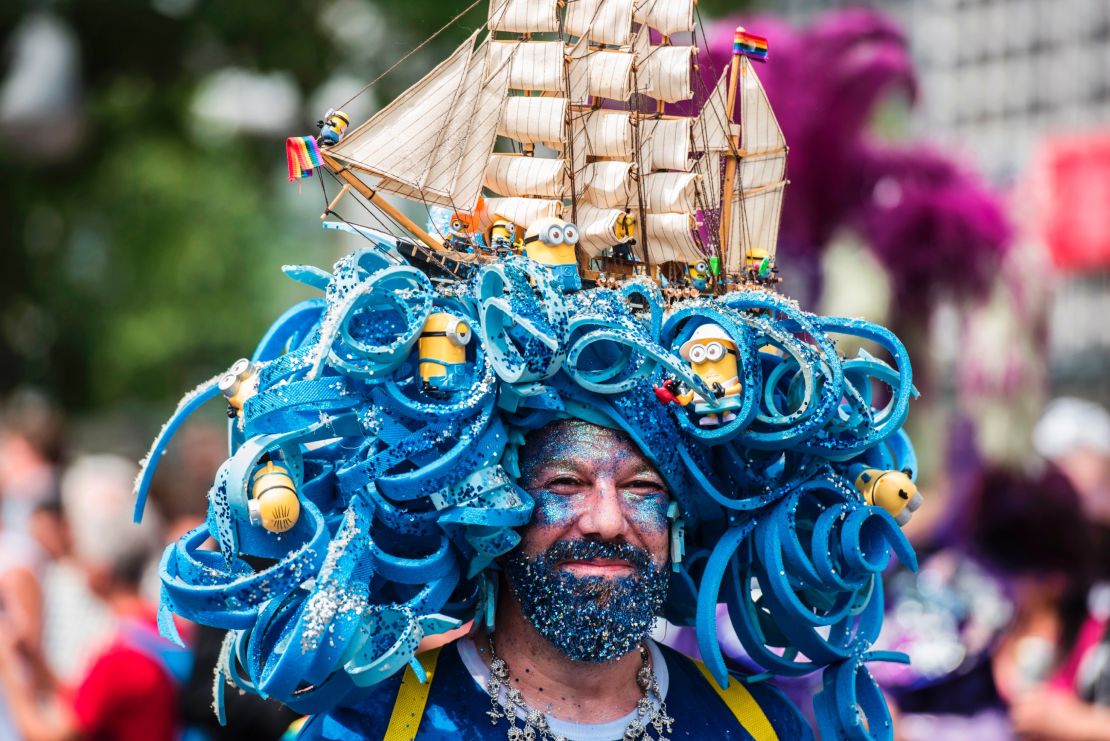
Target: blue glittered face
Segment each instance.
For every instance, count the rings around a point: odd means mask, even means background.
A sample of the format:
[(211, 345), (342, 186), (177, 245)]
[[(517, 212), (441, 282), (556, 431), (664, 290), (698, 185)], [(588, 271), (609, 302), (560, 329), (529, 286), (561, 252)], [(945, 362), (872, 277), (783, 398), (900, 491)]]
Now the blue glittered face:
[(520, 456), (521, 484), (535, 499), (535, 507), (531, 527), (552, 533), (578, 529), (578, 534), (606, 539), (618, 536), (650, 550), (657, 561), (663, 560), (657, 550), (661, 538), (664, 549), (668, 523), (666, 512), (670, 499), (662, 478), (627, 436), (617, 431), (577, 420), (562, 420), (530, 434)]

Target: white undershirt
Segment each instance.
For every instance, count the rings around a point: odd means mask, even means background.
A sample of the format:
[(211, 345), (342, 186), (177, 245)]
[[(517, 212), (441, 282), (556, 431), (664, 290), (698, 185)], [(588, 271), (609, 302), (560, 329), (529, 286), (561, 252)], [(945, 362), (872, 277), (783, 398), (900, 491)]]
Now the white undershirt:
[[(545, 714), (552, 735), (562, 736), (575, 741), (610, 741), (623, 738), (626, 727), (638, 715), (635, 709), (622, 717), (609, 722), (592, 724), (561, 720), (549, 714)], [(468, 637), (463, 637), (457, 643), (459, 653), (464, 665), (479, 688), (485, 693), (490, 674), (473, 641)], [(659, 689), (659, 696), (665, 701), (669, 685), (669, 675), (666, 663), (657, 645), (649, 639), (645, 640), (651, 659), (651, 663)], [(502, 687), (501, 698), (502, 705), (509, 704), (505, 696), (507, 691)], [(525, 713), (517, 706), (516, 711), (518, 719), (525, 720)], [(659, 701), (652, 697), (653, 709), (659, 707)]]

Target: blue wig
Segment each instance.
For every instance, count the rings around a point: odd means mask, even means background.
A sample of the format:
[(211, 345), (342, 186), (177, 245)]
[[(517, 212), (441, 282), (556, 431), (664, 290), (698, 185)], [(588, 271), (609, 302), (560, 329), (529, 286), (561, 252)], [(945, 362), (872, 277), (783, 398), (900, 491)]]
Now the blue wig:
[[(915, 556), (890, 512), (868, 504), (853, 485), (852, 468), (915, 470), (913, 450), (901, 429), (914, 388), (904, 346), (889, 332), (868, 322), (815, 316), (768, 292), (749, 291), (667, 305), (653, 283), (633, 281), (619, 291), (598, 288), (563, 294), (545, 267), (520, 257), (481, 266), (468, 281), (437, 285), (389, 252), (371, 248), (342, 257), (331, 273), (300, 265), (285, 272), (325, 294), (293, 307), (271, 327), (252, 357), (258, 385), (231, 424), (230, 456), (214, 478), (206, 523), (168, 548), (161, 563), (163, 631), (174, 634), (170, 613), (230, 631), (220, 670), (227, 682), (273, 697), (306, 714), (327, 710), (411, 664), (421, 638), (492, 616), (496, 559), (514, 548), (532, 512), (532, 498), (516, 484), (518, 447), (526, 433), (559, 418), (574, 417), (624, 430), (656, 465), (678, 503), (672, 552), (674, 570), (666, 617), (679, 624), (695, 626), (700, 652), (719, 683), (728, 679), (717, 637), (716, 606), (721, 600), (748, 654), (770, 674), (799, 675), (823, 668), (824, 686), (813, 702), (825, 738), (889, 737), (889, 713), (863, 662), (902, 657), (869, 651), (880, 630), (883, 604), (881, 574), (893, 554), (913, 568)], [(703, 428), (679, 405), (662, 403), (653, 389), (674, 378), (708, 398), (713, 395), (677, 352), (700, 325), (717, 324), (736, 343), (741, 387), (733, 420)], [(448, 313), (474, 329), (457, 390), (431, 389), (420, 381), (418, 340), (432, 313)], [(261, 466), (278, 461), (294, 483), (301, 515), (285, 532), (271, 532), (250, 522), (251, 485)], [(139, 517), (155, 465), (180, 423), (206, 400), (219, 396), (219, 376), (187, 396), (156, 441), (137, 485)], [(854, 359), (839, 356), (834, 336), (862, 338), (881, 345), (890, 363), (861, 351)], [(884, 404), (876, 409), (872, 394), (881, 387)], [(200, 548), (211, 535), (219, 551)]]

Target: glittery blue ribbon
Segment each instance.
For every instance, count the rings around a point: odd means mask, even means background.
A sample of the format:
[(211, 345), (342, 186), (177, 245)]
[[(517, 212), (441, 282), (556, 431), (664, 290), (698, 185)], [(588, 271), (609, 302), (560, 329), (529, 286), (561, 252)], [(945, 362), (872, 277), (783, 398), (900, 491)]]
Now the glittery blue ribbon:
[[(854, 466), (917, 471), (913, 450), (901, 428), (914, 389), (906, 351), (892, 334), (866, 322), (813, 316), (771, 293), (743, 292), (667, 306), (656, 285), (644, 279), (627, 282), (619, 291), (597, 289), (565, 293), (546, 267), (520, 257), (482, 265), (467, 282), (435, 287), (424, 274), (371, 247), (341, 258), (331, 273), (308, 266), (286, 266), (286, 275), (325, 294), (289, 309), (268, 331), (254, 352), (259, 387), (230, 426), (230, 452), (210, 491), (209, 521), (168, 549), (162, 561), (163, 629), (172, 633), (170, 612), (233, 631), (220, 664), (226, 681), (279, 699), (302, 712), (319, 712), (409, 666), (421, 637), (451, 629), (474, 617), (490, 621), (490, 565), (518, 544), (534, 503), (516, 483), (516, 451), (526, 432), (568, 415), (623, 429), (656, 465), (680, 506), (687, 552), (673, 578), (669, 613), (696, 624), (699, 647), (713, 675), (724, 682), (726, 670), (717, 639), (717, 603), (723, 601), (745, 649), (766, 671), (791, 675), (826, 667), (824, 689), (815, 704), (826, 736), (859, 739), (865, 716), (875, 738), (883, 738), (885, 708), (863, 662), (898, 658), (868, 652), (882, 622), (881, 573), (893, 555), (913, 567), (914, 553), (888, 512), (866, 504), (847, 476)], [(732, 405), (736, 418), (712, 428), (700, 426), (694, 409), (660, 404), (651, 388), (674, 378), (702, 396), (707, 409), (725, 408), (678, 353), (682, 344), (704, 323), (717, 324), (735, 342), (741, 390)], [(432, 311), (447, 312), (469, 323), (477, 340), (467, 346), (462, 388), (430, 392), (421, 381), (416, 344)], [(271, 533), (249, 522), (252, 477), (267, 459), (286, 467), (301, 504), (300, 520), (286, 533)], [(188, 415), (218, 394), (214, 378), (184, 400), (154, 444), (137, 489), (137, 517), (161, 454)], [(890, 362), (863, 352), (851, 359), (839, 357), (831, 335), (875, 342)], [(882, 409), (873, 408), (875, 384), (889, 388)], [(211, 534), (220, 550), (201, 547)]]

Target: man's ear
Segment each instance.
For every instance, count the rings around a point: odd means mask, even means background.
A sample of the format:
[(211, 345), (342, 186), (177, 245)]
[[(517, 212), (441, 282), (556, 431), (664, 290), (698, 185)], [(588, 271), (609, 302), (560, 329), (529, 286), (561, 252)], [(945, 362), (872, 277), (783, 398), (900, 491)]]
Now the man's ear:
[(671, 501), (668, 506), (667, 515), (671, 525), (670, 551), (672, 570), (678, 572), (681, 568), (681, 563), (685, 555), (685, 524), (681, 516), (680, 509), (677, 501)]

